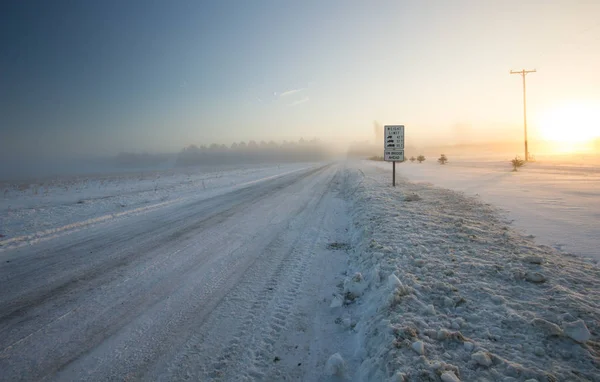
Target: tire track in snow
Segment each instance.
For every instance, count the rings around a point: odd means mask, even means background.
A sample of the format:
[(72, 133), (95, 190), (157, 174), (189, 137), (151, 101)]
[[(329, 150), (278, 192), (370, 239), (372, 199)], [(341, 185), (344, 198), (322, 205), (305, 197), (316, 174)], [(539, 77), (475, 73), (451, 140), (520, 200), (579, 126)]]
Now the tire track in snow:
[[(308, 267), (312, 260), (313, 249), (321, 238), (321, 228), (327, 214), (321, 213), (317, 224), (307, 219), (299, 234), (293, 243), (291, 249), (281, 261), (277, 270), (265, 288), (255, 301), (242, 327), (242, 331), (222, 353), (217, 363), (212, 366), (210, 377), (220, 379), (221, 373), (227, 366), (227, 361), (240, 356), (243, 364), (227, 369), (228, 373), (222, 375), (222, 380), (243, 379), (249, 380), (264, 379), (267, 371), (274, 358), (274, 346), (283, 331), (288, 329), (291, 310), (298, 296), (302, 291), (301, 285)], [(318, 200), (311, 209), (311, 213), (321, 212), (323, 198), (331, 192), (331, 188), (335, 181), (337, 175), (330, 179), (326, 188), (320, 195)], [(267, 293), (275, 289), (284, 295), (279, 296), (275, 293)], [(240, 355), (240, 344), (244, 347)], [(274, 312), (270, 317), (267, 312)], [(269, 294), (273, 295), (269, 301)]]
[[(313, 217), (320, 206), (323, 196), (327, 194), (332, 181), (331, 174), (322, 174), (305, 187), (309, 189), (324, 189), (307, 201), (288, 223), (275, 233), (263, 249), (263, 254), (246, 272), (245, 279), (230, 292), (213, 312), (206, 322), (189, 339), (177, 354), (167, 361), (166, 371), (161, 374), (159, 380), (179, 380), (183, 379), (204, 380), (223, 380), (225, 374), (235, 369), (235, 379), (239, 377), (240, 367), (231, 365), (244, 357), (250, 366), (253, 358), (247, 352), (251, 340), (255, 342), (267, 335), (257, 329), (266, 311), (272, 311), (275, 305), (285, 307), (281, 300), (281, 293), (291, 293), (294, 288), (298, 290), (297, 284), (291, 287), (285, 282), (292, 274), (291, 270), (297, 268), (296, 282), (301, 281), (303, 270), (299, 269), (300, 260), (298, 248), (303, 247), (307, 228), (315, 223)], [(285, 311), (280, 309), (275, 320), (269, 328), (270, 331), (285, 330)], [(236, 311), (246, 312), (243, 317), (230, 315)], [(286, 303), (290, 306), (293, 301), (288, 298)], [(327, 183), (323, 184), (323, 176), (327, 177)]]
[[(118, 331), (110, 330), (99, 331), (106, 334), (95, 346), (90, 347), (88, 351), (96, 351), (97, 346), (101, 352), (111, 351), (120, 353), (137, 346), (149, 332), (157, 331), (153, 312), (167, 310), (163, 304), (172, 305), (177, 310), (154, 337), (161, 339), (162, 345), (147, 352), (131, 355), (129, 361), (139, 366), (136, 370), (129, 373), (128, 378), (142, 378), (146, 371), (146, 366), (161, 355), (182, 332), (190, 318), (198, 314), (205, 315), (212, 309), (206, 309), (217, 304), (229, 290), (228, 285), (234, 285), (256, 258), (245, 256), (246, 248), (238, 247), (230, 256), (214, 258), (208, 263), (198, 261), (190, 267), (184, 268), (179, 272), (173, 271), (181, 281), (175, 285), (169, 285), (171, 277), (163, 276), (164, 282), (156, 282), (151, 290), (144, 288), (144, 295), (138, 298), (144, 300), (146, 296), (160, 297), (156, 300), (151, 300), (152, 304), (143, 309), (137, 309), (120, 322), (125, 323), (119, 327)], [(244, 200), (242, 209), (234, 212), (240, 214), (260, 200), (264, 200), (273, 194), (323, 170), (323, 167), (308, 172), (287, 182), (269, 188), (269, 192), (263, 194), (257, 199), (253, 199), (251, 204)], [(226, 244), (228, 235), (235, 231), (235, 226), (230, 226), (227, 231), (222, 231), (216, 227), (203, 236), (204, 242), (208, 236), (208, 243), (204, 243), (204, 247), (212, 247)], [(82, 369), (89, 375), (97, 374), (106, 375), (102, 370), (108, 369), (116, 376), (121, 375), (117, 366), (99, 362), (84, 363), (85, 367), (78, 365), (76, 376)], [(188, 283), (184, 281), (196, 278), (199, 271), (205, 277), (200, 288), (195, 283)], [(185, 296), (194, 296), (193, 300), (188, 299), (185, 305), (169, 302)], [(202, 269), (214, 267), (218, 270), (207, 275), (202, 273)], [(78, 356), (59, 368), (59, 372), (68, 368), (70, 364), (82, 355)], [(61, 375), (69, 379), (75, 374), (68, 370)], [(118, 334), (126, 339), (110, 338)], [(129, 324), (138, 320), (135, 326)], [(110, 313), (109, 308), (105, 312)]]

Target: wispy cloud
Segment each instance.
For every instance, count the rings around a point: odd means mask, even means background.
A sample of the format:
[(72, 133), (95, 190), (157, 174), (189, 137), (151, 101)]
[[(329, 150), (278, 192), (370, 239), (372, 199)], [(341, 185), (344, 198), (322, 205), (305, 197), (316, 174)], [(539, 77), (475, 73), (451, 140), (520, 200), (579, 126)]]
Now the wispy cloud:
[(289, 106), (295, 106), (308, 102), (310, 100), (309, 97), (305, 97), (301, 99), (293, 102), (288, 105)]
[(279, 97), (284, 97), (289, 96), (295, 94), (296, 94), (305, 90), (305, 88), (301, 88), (297, 89), (294, 89), (286, 91), (283, 92), (279, 94)]

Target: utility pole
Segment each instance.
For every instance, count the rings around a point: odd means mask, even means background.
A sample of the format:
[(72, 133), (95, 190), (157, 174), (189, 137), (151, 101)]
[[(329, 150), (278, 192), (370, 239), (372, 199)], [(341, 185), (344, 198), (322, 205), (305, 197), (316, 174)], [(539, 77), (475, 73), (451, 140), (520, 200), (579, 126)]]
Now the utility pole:
[(526, 104), (526, 82), (525, 78), (528, 73), (535, 73), (537, 70), (527, 70), (523, 69), (522, 71), (515, 71), (511, 70), (509, 74), (518, 74), (522, 75), (523, 83), (523, 95), (524, 117), (524, 131), (525, 153), (525, 161), (529, 160), (528, 142), (527, 133), (527, 127)]

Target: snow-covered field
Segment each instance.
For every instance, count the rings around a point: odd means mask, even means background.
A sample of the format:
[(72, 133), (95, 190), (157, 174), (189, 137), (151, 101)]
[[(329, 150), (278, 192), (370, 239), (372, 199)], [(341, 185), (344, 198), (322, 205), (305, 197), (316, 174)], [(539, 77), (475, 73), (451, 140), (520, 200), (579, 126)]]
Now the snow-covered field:
[(475, 198), (420, 182), (415, 184), (401, 178), (396, 188), (391, 187), (390, 170), (364, 162), (348, 172), (356, 188), (350, 191), (354, 227), (350, 271), (344, 290), (346, 302), (360, 318), (355, 328), (360, 342), (354, 355), (361, 361), (356, 380), (437, 381), (600, 381), (600, 268), (595, 264), (537, 243), (533, 238), (515, 230), (496, 208)]
[[(421, 164), (407, 162), (397, 165), (397, 174), (413, 182), (428, 183), (441, 187), (463, 192), (468, 195), (477, 196), (482, 201), (501, 208), (506, 212), (510, 220), (514, 220), (514, 227), (529, 235), (535, 236), (538, 242), (566, 252), (600, 260), (600, 160), (593, 158), (582, 160), (567, 157), (554, 159), (548, 158), (528, 164), (517, 172), (512, 172), (508, 161), (491, 160), (483, 158), (478, 160), (451, 158), (449, 163), (443, 166), (439, 165), (434, 158), (429, 158)], [(370, 162), (375, 165), (388, 170), (391, 179), (391, 163)]]
[[(363, 161), (328, 164), (302, 164), (248, 168), (161, 172), (156, 174), (82, 177), (23, 184), (4, 184), (0, 217), (0, 380), (29, 380), (374, 381), (600, 381), (600, 267), (595, 262), (562, 251), (590, 255), (569, 245), (594, 246), (593, 202), (581, 206), (583, 190), (593, 199), (598, 173), (573, 171), (571, 182), (558, 182), (555, 168), (535, 163), (517, 174), (466, 163), (443, 166), (402, 164), (398, 168), (404, 176), (393, 189), (389, 165)], [(554, 195), (567, 203), (543, 202), (528, 211), (541, 210), (538, 220), (551, 215), (551, 206), (560, 205), (564, 226), (576, 217), (567, 213), (576, 207), (592, 228), (572, 241), (544, 242), (544, 235), (521, 227), (534, 221), (526, 213), (528, 204), (553, 195), (550, 191), (525, 192), (513, 211), (503, 201), (526, 186), (533, 188), (551, 180), (562, 185)], [(433, 186), (441, 180), (464, 193)], [(540, 229), (554, 225), (540, 220)], [(519, 179), (512, 189), (507, 179)]]
[(243, 167), (238, 169), (228, 166), (210, 168), (194, 167), (149, 173), (127, 173), (104, 175), (56, 177), (37, 181), (0, 183), (0, 251), (9, 247), (29, 244), (34, 241), (70, 232), (89, 225), (186, 201), (204, 199), (228, 192), (260, 180), (267, 180), (312, 166), (312, 163)]

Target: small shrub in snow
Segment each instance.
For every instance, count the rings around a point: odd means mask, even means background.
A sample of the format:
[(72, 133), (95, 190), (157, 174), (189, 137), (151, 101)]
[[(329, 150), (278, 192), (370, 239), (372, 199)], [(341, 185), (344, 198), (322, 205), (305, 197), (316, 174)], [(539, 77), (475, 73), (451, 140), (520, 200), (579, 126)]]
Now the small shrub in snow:
[(410, 160), (411, 163), (414, 163), (416, 159), (414, 156), (411, 156), (409, 160)]
[(511, 164), (513, 167), (513, 171), (517, 172), (515, 171), (519, 170), (517, 169), (525, 165), (525, 161), (520, 158), (518, 156), (511, 160)]
[(351, 248), (349, 244), (348, 243), (332, 242), (327, 245), (327, 248), (331, 250), (348, 250)]
[(446, 164), (448, 161), (448, 159), (445, 154), (441, 154), (440, 158), (438, 158), (438, 163), (440, 163), (442, 165)]
[(425, 155), (420, 155), (415, 159), (420, 163), (421, 163), (427, 159), (423, 156)]
[(531, 264), (535, 264), (539, 265), (543, 263), (543, 258), (540, 256), (536, 256), (532, 255), (524, 258), (523, 261)]

